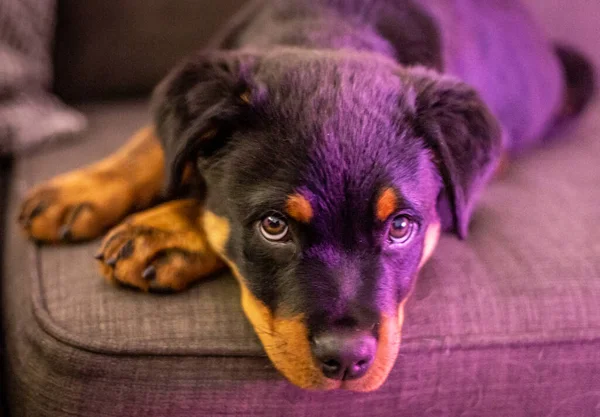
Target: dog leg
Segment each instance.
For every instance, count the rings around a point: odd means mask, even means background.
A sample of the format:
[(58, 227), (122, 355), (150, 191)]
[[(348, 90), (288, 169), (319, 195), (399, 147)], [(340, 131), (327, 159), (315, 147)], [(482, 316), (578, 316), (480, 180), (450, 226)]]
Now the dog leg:
[(141, 289), (145, 291), (162, 292), (170, 292), (183, 290), (191, 283), (224, 267), (223, 263), (207, 242), (207, 237), (199, 223), (202, 215), (202, 207), (198, 201), (190, 199), (172, 201), (130, 216), (120, 225), (111, 230), (104, 240), (97, 258), (100, 262), (102, 275), (110, 281)]
[(152, 128), (145, 128), (136, 133), (130, 141), (115, 153), (102, 161), (81, 169), (55, 177), (31, 190), (22, 205), (19, 221), (28, 236), (39, 241), (50, 242), (87, 240), (100, 236), (107, 228), (114, 225), (132, 210), (148, 207), (160, 192), (163, 183), (164, 157), (162, 148)]

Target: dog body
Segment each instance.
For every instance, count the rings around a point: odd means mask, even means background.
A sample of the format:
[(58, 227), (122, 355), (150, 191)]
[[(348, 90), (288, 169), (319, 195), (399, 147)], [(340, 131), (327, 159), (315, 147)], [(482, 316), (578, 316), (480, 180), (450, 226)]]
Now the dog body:
[[(590, 96), (591, 68), (574, 51), (556, 50), (540, 35), (519, 3), (514, 1), (277, 0), (252, 2), (216, 37), (209, 50), (192, 56), (172, 71), (157, 88), (153, 96), (154, 128), (142, 133), (136, 143), (102, 164), (57, 180), (33, 192), (24, 205), (22, 220), (30, 236), (45, 239), (91, 237), (81, 220), (108, 225), (136, 206), (124, 199), (118, 212), (105, 209), (98, 194), (83, 199), (74, 190), (84, 181), (110, 182), (106, 172), (118, 171), (128, 159), (141, 169), (134, 171), (129, 196), (163, 185), (171, 198), (181, 198), (185, 189), (194, 191), (195, 199), (180, 200), (134, 216), (109, 234), (98, 257), (105, 277), (144, 289), (153, 289), (148, 280), (177, 290), (227, 264), (240, 281), (243, 308), (275, 366), (294, 384), (308, 388), (345, 388), (358, 391), (374, 390), (384, 382), (398, 354), (404, 305), (420, 268), (434, 250), (441, 228), (465, 238), (476, 197), (496, 167), (501, 151), (520, 151), (536, 143), (565, 110), (579, 111)], [(152, 264), (158, 255), (169, 258), (159, 266)]]
[(320, 0), (304, 1), (277, 0), (253, 2), (211, 45), (214, 49), (235, 49), (246, 48), (268, 51), (287, 46), (311, 50), (342, 50), (365, 51), (387, 57), (404, 66), (422, 66), (457, 78), (476, 90), (500, 122), (508, 140), (505, 145), (509, 150), (525, 148), (540, 140), (559, 112), (563, 103), (565, 85), (562, 67), (555, 51), (521, 3), (516, 0), (482, 1), (440, 0)]

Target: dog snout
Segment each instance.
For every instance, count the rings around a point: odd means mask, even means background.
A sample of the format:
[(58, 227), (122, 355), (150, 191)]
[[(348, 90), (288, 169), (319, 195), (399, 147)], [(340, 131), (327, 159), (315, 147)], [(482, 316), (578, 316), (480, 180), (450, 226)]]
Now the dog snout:
[(313, 354), (321, 368), (322, 372), (327, 378), (339, 380), (350, 380), (359, 378), (365, 374), (374, 361), (377, 345), (377, 340), (370, 331), (366, 331), (351, 329), (342, 329), (340, 330), (332, 330), (313, 336), (311, 341), (312, 345)]

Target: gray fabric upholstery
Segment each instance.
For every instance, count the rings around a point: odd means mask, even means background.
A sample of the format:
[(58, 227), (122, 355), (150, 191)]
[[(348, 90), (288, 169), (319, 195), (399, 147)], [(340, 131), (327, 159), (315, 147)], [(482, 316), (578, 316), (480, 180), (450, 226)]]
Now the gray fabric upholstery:
[[(407, 309), (404, 342), (397, 365), (382, 389), (370, 394), (304, 392), (288, 384), (273, 370), (239, 307), (237, 286), (228, 274), (206, 280), (185, 293), (169, 296), (148, 295), (113, 287), (98, 277), (92, 257), (98, 242), (78, 246), (37, 248), (23, 240), (14, 225), (10, 224), (4, 299), (13, 407), (25, 416), (187, 416), (210, 415), (328, 416), (543, 415), (595, 415), (600, 395), (600, 248), (596, 230), (600, 203), (598, 159), (600, 152), (600, 99), (575, 128), (557, 135), (564, 138), (514, 163), (504, 178), (490, 185), (475, 216), (467, 242), (445, 235), (430, 263), (425, 267)], [(57, 148), (17, 161), (9, 215), (14, 218), (17, 204), (30, 184), (105, 156), (147, 120), (145, 102), (82, 106), (92, 128), (83, 142)]]

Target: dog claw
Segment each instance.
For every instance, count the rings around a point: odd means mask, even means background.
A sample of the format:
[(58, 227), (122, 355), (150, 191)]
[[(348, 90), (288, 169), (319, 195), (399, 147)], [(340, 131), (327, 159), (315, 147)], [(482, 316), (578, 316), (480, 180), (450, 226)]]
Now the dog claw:
[(142, 276), (144, 280), (151, 281), (155, 279), (156, 277), (156, 268), (152, 265), (150, 265), (143, 271)]
[(119, 249), (116, 255), (106, 261), (106, 264), (111, 267), (115, 267), (118, 261), (129, 257), (133, 254), (134, 250), (134, 240), (129, 240)]
[(176, 292), (172, 288), (168, 287), (162, 285), (156, 281), (156, 269), (152, 264), (143, 271), (142, 276), (144, 280), (148, 281), (148, 291), (153, 293), (162, 294), (170, 294)]
[(72, 241), (72, 226), (79, 215), (83, 210), (92, 208), (91, 204), (85, 203), (81, 203), (72, 208), (66, 219), (67, 219), (66, 223), (60, 227), (58, 233), (59, 239), (63, 241)]
[(71, 240), (71, 230), (70, 225), (64, 225), (60, 227), (59, 232), (59, 239), (63, 241), (67, 241)]
[(101, 252), (99, 252), (95, 254), (94, 257), (96, 260), (103, 261), (104, 259), (104, 254)]
[(31, 212), (27, 216), (23, 215), (24, 221), (24, 227), (29, 228), (34, 218), (38, 216), (45, 211), (48, 206), (48, 204), (44, 201), (42, 201), (36, 205)]

